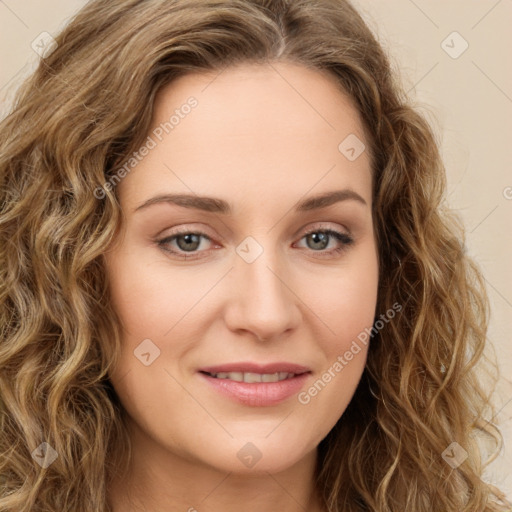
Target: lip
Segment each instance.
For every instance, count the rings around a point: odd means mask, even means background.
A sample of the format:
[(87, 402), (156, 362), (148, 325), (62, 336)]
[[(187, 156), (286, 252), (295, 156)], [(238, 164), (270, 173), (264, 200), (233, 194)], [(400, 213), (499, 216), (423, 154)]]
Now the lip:
[[(265, 407), (277, 405), (299, 392), (311, 373), (310, 369), (304, 366), (291, 363), (280, 362), (262, 365), (246, 362), (248, 363), (232, 363), (202, 368), (198, 372), (199, 376), (218, 393), (242, 405), (254, 407)], [(295, 373), (295, 376), (278, 382), (265, 382), (247, 383), (212, 377), (209, 373), (228, 373), (230, 372), (275, 373), (280, 372)]]

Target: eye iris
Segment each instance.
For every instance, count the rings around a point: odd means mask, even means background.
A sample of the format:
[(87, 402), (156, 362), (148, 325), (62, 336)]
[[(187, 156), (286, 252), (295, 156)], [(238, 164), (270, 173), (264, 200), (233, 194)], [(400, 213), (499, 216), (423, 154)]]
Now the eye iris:
[[(196, 234), (186, 234), (177, 236), (176, 240), (177, 244), (181, 250), (188, 251), (192, 251), (198, 248), (200, 241), (200, 236)], [(180, 243), (181, 240), (186, 240), (185, 245)], [(191, 248), (189, 244), (193, 244)]]
[(318, 249), (323, 249), (328, 245), (328, 241), (329, 235), (326, 233), (317, 232), (307, 235), (308, 239), (308, 240), (312, 240), (314, 245), (315, 244), (320, 243), (320, 247), (312, 247)]

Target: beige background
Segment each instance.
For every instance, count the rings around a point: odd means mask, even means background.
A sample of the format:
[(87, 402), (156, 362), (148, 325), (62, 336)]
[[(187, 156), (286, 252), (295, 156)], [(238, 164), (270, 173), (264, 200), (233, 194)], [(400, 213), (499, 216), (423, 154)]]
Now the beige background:
[[(387, 0), (356, 0), (355, 4), (391, 54), (393, 63), (400, 72), (410, 94), (433, 125), (440, 140), (448, 174), (448, 195), (450, 206), (460, 212), (466, 226), (468, 252), (477, 259), (485, 275), (491, 300), (492, 314), (489, 338), (495, 345), (502, 375), (495, 401), (499, 412), (495, 419), (501, 423), (505, 438), (505, 446), (499, 458), (489, 468), (486, 478), (507, 493), (508, 499), (512, 501), (512, 346), (510, 339), (512, 308), (512, 172), (512, 62), (510, 58), (512, 7), (512, 0)], [(0, 115), (6, 114), (12, 94), (21, 81), (36, 65), (38, 56), (30, 45), (43, 31), (56, 35), (72, 14), (86, 3), (82, 0), (48, 0), (41, 2), (22, 0), (0, 0)]]

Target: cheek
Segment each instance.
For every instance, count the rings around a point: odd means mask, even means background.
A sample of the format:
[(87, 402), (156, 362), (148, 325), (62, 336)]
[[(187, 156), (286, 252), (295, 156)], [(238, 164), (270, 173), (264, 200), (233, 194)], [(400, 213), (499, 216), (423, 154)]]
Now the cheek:
[(378, 288), (378, 263), (373, 249), (359, 255), (357, 263), (348, 267), (327, 282), (317, 281), (316, 293), (309, 295), (315, 313), (325, 327), (321, 329), (324, 334), (316, 337), (316, 343), (324, 355), (324, 366), (311, 384), (299, 397), (299, 401), (315, 418), (315, 428), (321, 435), (325, 435), (343, 413), (350, 401), (358, 385), (365, 366), (368, 351), (371, 340), (370, 336), (375, 319)]
[(111, 264), (111, 295), (114, 307), (118, 313), (125, 329), (130, 336), (160, 337), (167, 333), (207, 291), (208, 287), (204, 280), (197, 282), (183, 269), (169, 271), (163, 256), (157, 260), (150, 262), (145, 262), (143, 257), (137, 257), (136, 251), (118, 257), (115, 266)]
[(323, 439), (343, 414), (355, 393), (365, 367), (371, 338), (370, 336), (375, 318), (378, 286), (378, 267), (372, 259), (362, 263), (360, 269), (339, 276), (339, 279), (331, 281), (328, 293), (317, 293), (315, 297), (316, 303), (314, 310), (323, 325), (328, 326), (320, 330), (325, 334), (316, 336), (316, 344), (324, 355), (324, 367), (297, 397), (311, 430), (316, 434), (316, 443)]
[(353, 340), (363, 333), (360, 339), (364, 337), (365, 329), (371, 330), (376, 313), (378, 286), (378, 263), (370, 250), (363, 254), (358, 255), (357, 263), (342, 269), (337, 276), (331, 276), (316, 281), (314, 292), (309, 291), (310, 303), (314, 305), (312, 309), (325, 327), (327, 335), (323, 338), (325, 344), (323, 348), (330, 361), (349, 349)]

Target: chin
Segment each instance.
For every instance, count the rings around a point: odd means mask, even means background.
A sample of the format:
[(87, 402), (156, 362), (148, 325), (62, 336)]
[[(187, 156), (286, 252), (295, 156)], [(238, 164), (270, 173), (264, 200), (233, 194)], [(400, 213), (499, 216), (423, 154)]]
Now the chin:
[[(254, 436), (237, 437), (224, 442), (221, 449), (210, 452), (206, 463), (224, 472), (229, 472), (242, 475), (253, 475), (282, 472), (288, 469), (306, 457), (313, 456), (316, 445), (308, 439), (296, 440), (290, 437), (274, 435), (272, 434), (268, 437)], [(199, 456), (204, 460), (206, 455), (202, 452)], [(308, 450), (308, 444), (312, 445)]]

